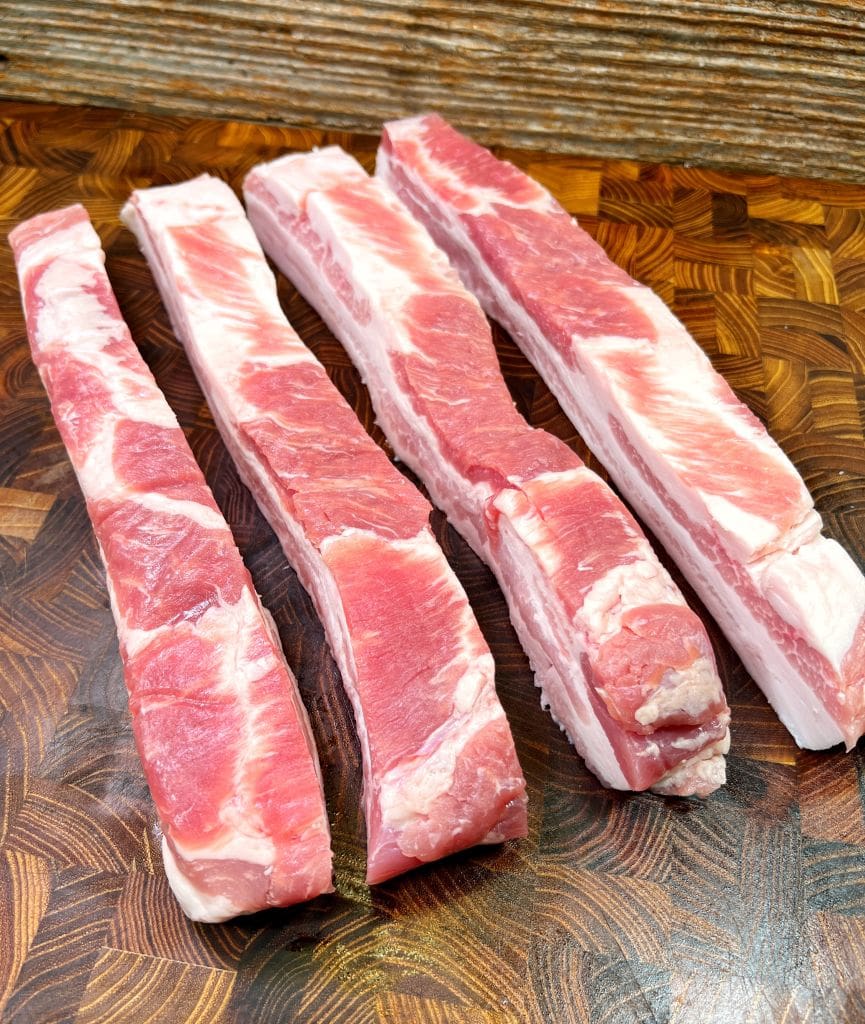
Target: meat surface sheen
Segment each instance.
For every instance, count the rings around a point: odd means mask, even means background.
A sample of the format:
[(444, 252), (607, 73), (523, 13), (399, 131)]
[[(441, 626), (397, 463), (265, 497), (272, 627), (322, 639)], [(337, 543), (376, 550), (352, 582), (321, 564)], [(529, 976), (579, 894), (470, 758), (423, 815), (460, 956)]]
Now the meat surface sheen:
[(606, 784), (622, 789), (658, 788), (684, 794), (709, 792), (723, 782), (729, 716), (707, 635), (650, 548), (639, 527), (613, 493), (561, 440), (529, 426), (516, 410), (502, 378), (485, 315), (428, 237), (397, 200), (343, 151), (331, 148), (308, 154), (292, 155), (252, 170), (244, 186), (250, 218), (267, 252), (317, 309), (347, 349), (370, 390), (379, 421), (400, 457), (423, 478), (433, 497), (498, 577), (547, 704), (589, 765)]
[(123, 663), (136, 742), (162, 828), (164, 865), (171, 886), (186, 914), (198, 921), (219, 921), (272, 906), (286, 906), (331, 890), (332, 862), (329, 831), (316, 751), (294, 678), (284, 659), (270, 615), (263, 609), (234, 541), (172, 412), (141, 357), (122, 318), (106, 274), (102, 249), (83, 207), (75, 206), (26, 221), (11, 233), (32, 354), (51, 401), (54, 417), (83, 491), (104, 562)]
[(821, 536), (821, 521), (800, 475), (754, 415), (739, 401), (683, 326), (656, 295), (623, 272), (539, 184), (431, 115), (386, 124), (376, 171), (432, 235), (489, 314), (504, 325), (542, 375), (564, 409), (629, 500), (663, 542), (717, 620), (799, 745), (817, 750), (843, 741), (850, 749), (865, 730), (865, 577), (838, 543)]
[(525, 786), (509, 727), (494, 689), (494, 663), (463, 591), (428, 527), (430, 505), (370, 438), (325, 371), (289, 325), (278, 302), (275, 280), (239, 201), (227, 184), (206, 176), (183, 184), (134, 192), (122, 215), (138, 237), (227, 447), (316, 606), (353, 707), (363, 755), (369, 883), (377, 883), (416, 866), (479, 843), (525, 836), (527, 828)]

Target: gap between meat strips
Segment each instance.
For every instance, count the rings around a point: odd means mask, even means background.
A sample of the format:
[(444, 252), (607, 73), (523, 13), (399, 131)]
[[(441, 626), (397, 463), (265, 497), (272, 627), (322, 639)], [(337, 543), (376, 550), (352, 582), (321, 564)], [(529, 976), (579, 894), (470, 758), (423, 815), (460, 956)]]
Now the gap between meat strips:
[(179, 185), (134, 192), (122, 215), (138, 239), (230, 453), (314, 602), (353, 706), (362, 749), (368, 849), (367, 880), (372, 884), (469, 846), (525, 836), (527, 829), (525, 785), (510, 731), (494, 688), (494, 663), (463, 591), (428, 526), (430, 505), (370, 438), (321, 365), (292, 329), (279, 306), (275, 280), (239, 201), (227, 184), (207, 176)]
[(496, 574), (508, 600), (512, 620), (529, 655), (545, 702), (593, 771), (609, 787), (706, 796), (723, 782), (729, 716), (708, 637), (622, 504), (561, 440), (529, 426), (517, 413), (499, 369), (488, 324), (479, 307), (427, 235), (389, 192), (340, 149), (333, 148), (292, 156), (255, 168), (244, 183), (249, 215), (267, 251), (322, 315), (365, 377), (379, 421), (400, 457), (424, 479), (434, 499)]
[(141, 357), (122, 318), (104, 268), (104, 254), (84, 208), (75, 206), (23, 222), (9, 235), (18, 270), (32, 355), (51, 401), (53, 414), (84, 494), (105, 567), (111, 603), (119, 637), (135, 738), (163, 831), (162, 852), (168, 880), (185, 913), (194, 920), (214, 922), (267, 907), (289, 905), (332, 890), (330, 838), (316, 751), (295, 681), (283, 657), (272, 620), (261, 605), (234, 541), (172, 412)]
[(658, 536), (723, 629), (799, 746), (820, 750), (843, 741), (850, 750), (865, 728), (865, 578), (841, 545), (820, 535), (822, 524), (800, 475), (754, 415), (740, 402), (700, 348), (658, 296), (623, 272), (539, 184), (431, 115), (387, 124), (379, 151), (377, 172), (430, 232), (484, 306), (513, 336), (630, 502)]

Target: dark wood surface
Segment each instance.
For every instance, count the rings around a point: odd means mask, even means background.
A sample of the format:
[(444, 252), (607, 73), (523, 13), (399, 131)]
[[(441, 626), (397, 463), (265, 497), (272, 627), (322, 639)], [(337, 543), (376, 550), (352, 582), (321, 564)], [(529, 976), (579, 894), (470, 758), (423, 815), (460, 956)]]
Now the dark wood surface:
[[(181, 350), (173, 338), (144, 261), (116, 215), (131, 188), (211, 171), (237, 185), (251, 164), (287, 149), (338, 141), (371, 166), (376, 138), (63, 107), (0, 103), (0, 706), (0, 1009), (9, 1022), (294, 1022), (298, 1024), (579, 1022), (812, 1023), (865, 1020), (865, 830), (862, 752), (799, 752), (716, 629), (710, 624), (734, 716), (728, 786), (703, 803), (603, 791), (538, 704), (537, 692), (491, 576), (438, 515), (435, 530), (464, 583), (496, 658), (500, 694), (512, 724), (530, 792), (530, 837), (502, 848), (472, 851), (371, 890), (365, 886), (358, 749), (349, 708), (310, 604), (229, 461)], [(277, 624), (311, 713), (323, 765), (335, 847), (337, 893), (306, 905), (213, 927), (186, 922), (171, 897), (160, 864), (157, 826), (131, 738), (115, 636), (98, 558), (82, 501), (29, 356), (6, 234), (22, 218), (76, 201), (86, 204), (107, 247), (109, 272), (135, 337), (179, 417)], [(658, 289), (803, 471), (832, 535), (865, 559), (865, 187), (503, 151), (548, 185), (626, 268)], [(314, 314), (283, 280), (285, 308), (376, 437), (367, 396), (346, 357)], [(526, 416), (586, 452), (546, 389), (510, 342), (498, 334), (503, 369)]]
[(310, 0), (301, 4), (261, 0), (123, 0), (0, 0), (0, 96), (362, 131), (376, 131), (382, 120), (435, 109), (482, 141), (581, 155), (661, 161), (865, 181), (865, 8), (860, 0), (482, 0), (473, 4), (439, 0)]

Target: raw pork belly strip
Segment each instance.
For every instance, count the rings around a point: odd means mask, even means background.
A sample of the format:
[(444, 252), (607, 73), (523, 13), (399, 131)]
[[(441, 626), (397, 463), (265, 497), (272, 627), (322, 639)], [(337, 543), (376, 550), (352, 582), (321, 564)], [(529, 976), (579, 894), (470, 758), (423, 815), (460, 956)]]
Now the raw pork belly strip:
[(799, 474), (760, 423), (738, 399), (682, 325), (656, 295), (623, 272), (538, 183), (453, 130), (436, 115), (386, 125), (376, 170), (438, 242), (490, 315), (505, 326), (547, 382), (564, 409), (625, 494), (679, 564), (800, 746), (819, 750), (842, 741), (851, 749), (865, 728), (865, 578), (839, 544), (820, 535), (822, 524)]
[(204, 176), (181, 185), (135, 192), (122, 215), (137, 235), (228, 449), (315, 603), (354, 710), (363, 753), (365, 810), (368, 836), (368, 882), (377, 883), (416, 866), (473, 845), (520, 837), (527, 832), (525, 785), (505, 716), (494, 689), (494, 664), (465, 595), (428, 527), (430, 505), (369, 437), (320, 364), (292, 330), (279, 305), (275, 280), (238, 199), (225, 183)]
[(608, 785), (622, 789), (653, 788), (678, 795), (707, 794), (723, 782), (729, 717), (708, 638), (622, 504), (565, 444), (544, 431), (534, 430), (517, 413), (500, 372), (486, 318), (429, 237), (387, 190), (340, 149), (290, 156), (253, 170), (244, 184), (250, 216), (269, 254), (321, 313), (363, 373), (381, 423), (398, 453), (426, 482), (433, 497), (496, 574), (508, 599), (512, 619), (530, 656), (544, 699), (594, 772)]
[(262, 607), (232, 537), (171, 410), (134, 345), (110, 287), (100, 243), (82, 206), (74, 206), (24, 222), (11, 233), (33, 357), (51, 401), (54, 416), (81, 486), (104, 561), (128, 690), (135, 738), (163, 830), (162, 852), (169, 882), (186, 914), (198, 921), (218, 921), (271, 906), (285, 906), (332, 890), (330, 838), (315, 748), (295, 681), (285, 662), (270, 617)]

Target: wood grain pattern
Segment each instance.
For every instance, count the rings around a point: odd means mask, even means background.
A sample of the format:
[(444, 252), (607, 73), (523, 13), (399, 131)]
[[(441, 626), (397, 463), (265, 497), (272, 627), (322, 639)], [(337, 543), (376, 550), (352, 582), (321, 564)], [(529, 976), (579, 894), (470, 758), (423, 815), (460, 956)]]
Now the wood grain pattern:
[[(496, 658), (498, 684), (530, 788), (530, 836), (502, 849), (477, 849), (370, 890), (365, 884), (359, 753), (350, 710), (309, 601), (231, 465), (132, 238), (116, 218), (130, 188), (213, 170), (236, 186), (251, 164), (289, 149), (338, 140), (370, 166), (375, 144), (370, 137), (118, 112), (0, 103), (0, 684), (0, 1016), (9, 1022), (208, 1021), (228, 1022), (498, 1024), (585, 1022), (706, 1024), (861, 1021), (865, 1015), (865, 832), (862, 752), (800, 753), (717, 630), (709, 621), (734, 717), (728, 786), (704, 803), (608, 792), (599, 786), (543, 711), (493, 578), (437, 513), (433, 527), (467, 591)], [(107, 246), (109, 271), (134, 334), (181, 421), (277, 624), (313, 719), (333, 827), (337, 893), (289, 911), (265, 913), (222, 926), (191, 925), (172, 900), (160, 863), (158, 831), (131, 738), (113, 625), (87, 515), (29, 358), (6, 232), (23, 217), (73, 201), (85, 202)], [(829, 532), (865, 561), (865, 189), (835, 183), (501, 150), (550, 185), (620, 263), (667, 297), (723, 373), (784, 445), (813, 490)], [(367, 394), (341, 348), (287, 281), (280, 282), (285, 309), (380, 444)], [(498, 327), (497, 347), (515, 402), (531, 421), (557, 433), (597, 467), (541, 381)]]
[[(381, 120), (435, 109), (485, 142), (604, 157), (674, 162), (865, 181), (864, 17), (859, 0), (745, 0), (732, 4), (717, 0), (489, 0), (475, 5), (441, 0), (315, 0), (297, 5), (261, 0), (176, 0), (168, 5), (146, 0), (79, 0), (72, 9), (62, 0), (0, 0), (0, 94), (11, 98), (113, 106), (174, 114), (238, 118), (307, 127), (376, 132)], [(823, 197), (790, 197), (787, 183), (770, 182), (748, 198), (753, 217), (821, 224)], [(139, 128), (121, 124), (96, 158), (105, 174), (125, 163)], [(67, 170), (97, 169), (85, 141), (55, 149), (54, 164)], [(603, 201), (608, 210), (623, 212), (641, 201), (625, 189)], [(134, 168), (158, 158), (158, 142), (145, 138)]]

